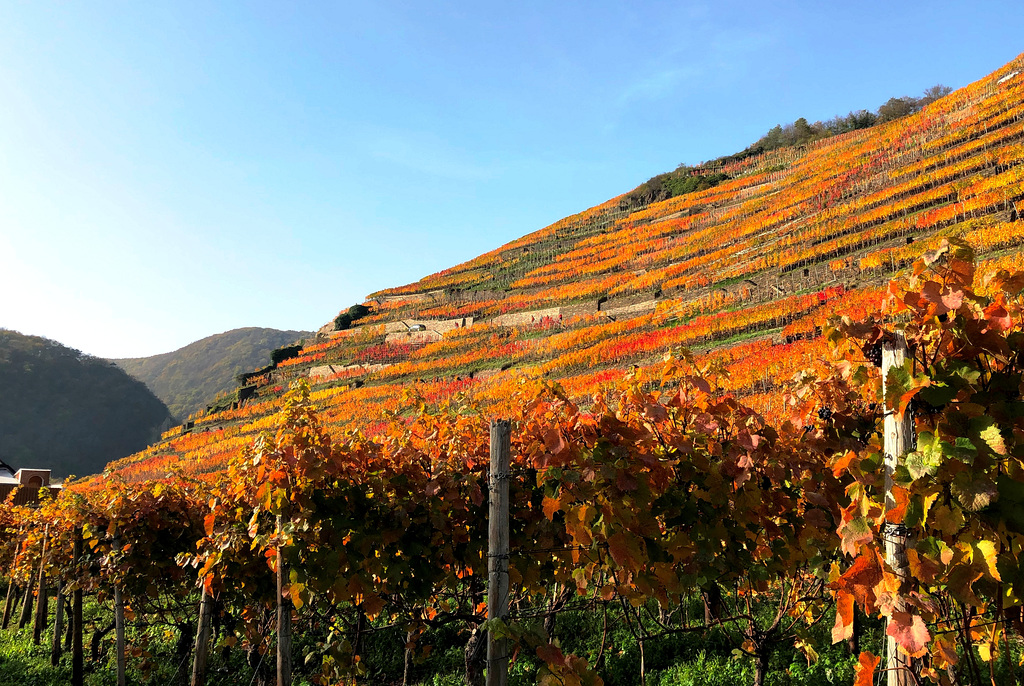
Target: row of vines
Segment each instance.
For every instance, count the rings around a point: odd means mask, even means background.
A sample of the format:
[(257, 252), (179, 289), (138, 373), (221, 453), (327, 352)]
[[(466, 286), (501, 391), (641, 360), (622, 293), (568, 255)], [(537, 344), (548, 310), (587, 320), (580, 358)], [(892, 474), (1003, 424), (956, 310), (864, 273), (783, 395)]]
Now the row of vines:
[[(398, 632), (405, 677), (411, 665), (428, 658), (439, 631), (454, 632), (465, 644), (465, 682), (482, 683), (481, 635), (486, 629), (511, 638), (520, 662), (538, 667), (523, 677), (546, 684), (600, 684), (611, 645), (580, 655), (563, 652), (553, 617), (572, 608), (617, 608), (641, 650), (638, 683), (644, 679), (643, 647), (661, 635), (722, 631), (751, 665), (754, 684), (769, 683), (772, 654), (785, 644), (813, 661), (822, 650), (813, 627), (830, 623), (832, 641), (858, 643), (858, 626), (882, 616), (919, 682), (950, 684), (1016, 683), (1022, 639), (1024, 517), (1023, 274), (998, 271), (975, 279), (974, 255), (966, 245), (948, 242), (916, 264), (911, 279), (896, 283), (858, 318), (834, 316), (825, 328), (836, 359), (827, 373), (803, 373), (775, 392), (782, 405), (767, 417), (717, 389), (722, 364), (700, 364), (685, 349), (669, 356), (658, 374), (636, 370), (580, 406), (558, 383), (525, 383), (514, 398), (510, 576), (513, 613), (509, 622), (486, 622), (488, 416), (483, 409), (455, 398), (436, 403), (415, 393), (381, 415), (382, 428), (370, 438), (355, 430), (333, 441), (323, 429), (313, 394), (302, 384), (289, 392), (279, 414), (259, 439), (231, 449), (225, 470), (198, 478), (169, 463), (167, 473), (130, 483), (113, 476), (80, 481), (34, 510), (5, 503), (0, 518), (11, 602), (50, 587), (83, 592), (101, 604), (118, 594), (135, 626), (161, 626), (178, 636), (183, 663), (192, 649), (200, 593), (214, 602), (218, 650), (241, 657), (254, 682), (272, 679), (278, 564), (286, 565), (285, 597), (292, 607), (297, 672), (314, 684), (382, 683), (388, 670), (370, 659), (367, 647), (379, 632)], [(895, 475), (891, 503), (886, 505), (879, 429), (885, 412), (914, 413), (918, 441)], [(905, 334), (912, 354), (883, 384), (871, 360), (883, 339), (897, 328)], [(902, 578), (884, 560), (885, 525), (906, 527), (911, 578)], [(156, 658), (145, 631), (136, 631), (128, 658), (143, 675)], [(870, 685), (883, 665), (880, 653), (859, 651), (856, 684)]]

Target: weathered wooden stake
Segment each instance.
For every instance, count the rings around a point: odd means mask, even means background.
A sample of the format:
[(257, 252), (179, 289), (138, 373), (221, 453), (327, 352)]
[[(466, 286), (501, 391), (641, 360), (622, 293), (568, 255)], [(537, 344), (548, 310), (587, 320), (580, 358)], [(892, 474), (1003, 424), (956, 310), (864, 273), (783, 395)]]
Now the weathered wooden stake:
[(42, 546), (42, 551), (39, 565), (37, 601), (36, 606), (33, 630), (33, 641), (34, 645), (40, 645), (43, 633), (46, 627), (48, 610), (48, 592), (45, 571), (48, 543), (48, 523), (44, 530), (44, 536)]
[(200, 605), (198, 625), (196, 635), (193, 666), (191, 682), (191, 686), (202, 686), (205, 682), (205, 676), (210, 636), (213, 605), (213, 599), (204, 588)]
[[(413, 651), (408, 647), (404, 647), (404, 660), (403, 669), (402, 686), (409, 686), (409, 679), (412, 663), (413, 655)], [(405, 635), (405, 641), (407, 646), (412, 642), (414, 635), (412, 631), (407, 631)]]
[[(508, 613), (509, 569), (509, 491), (511, 440), (511, 425), (509, 421), (497, 419), (490, 424), (490, 476), (488, 568), (488, 620), (504, 619)], [(507, 639), (496, 639), (490, 631), (488, 635), (486, 686), (506, 686), (508, 673)]]
[(117, 682), (118, 686), (125, 686), (126, 680), (126, 669), (124, 613), (124, 603), (120, 585), (115, 585), (114, 592), (115, 618), (116, 644), (117, 676)]
[[(901, 418), (897, 418), (898, 407), (890, 407), (886, 403), (884, 423), (884, 444), (885, 506), (886, 512), (896, 506), (895, 498), (892, 492), (894, 473), (904, 454), (912, 447), (914, 432), (913, 418), (909, 411)], [(910, 578), (909, 565), (906, 549), (907, 543), (907, 530), (901, 525), (886, 524), (883, 530), (887, 563), (903, 581), (904, 587)], [(893, 637), (886, 635), (886, 664), (887, 686), (910, 686), (914, 681), (911, 671), (911, 659), (905, 654), (899, 653), (896, 641)], [(882, 343), (882, 378), (887, 381), (890, 370), (902, 366), (906, 358), (907, 346), (903, 333), (898, 332)], [(904, 603), (897, 598), (894, 610), (905, 611)]]
[(30, 573), (26, 587), (18, 625), (19, 630), (25, 628), (28, 624), (32, 617), (32, 611), (33, 605), (32, 601), (34, 597), (35, 575)]
[(17, 603), (17, 592), (18, 588), (15, 579), (15, 574), (18, 561), (21, 555), (21, 546), (22, 540), (20, 536), (22, 529), (19, 527), (19, 535), (17, 548), (12, 562), (9, 574), (9, 584), (7, 592), (2, 621), (2, 629), (7, 630), (14, 608)]
[(16, 604), (17, 592), (17, 587), (12, 573), (7, 592), (2, 621), (2, 629), (7, 630), (13, 610)]
[[(117, 686), (125, 686), (126, 680), (126, 664), (124, 613), (124, 602), (120, 584), (114, 584), (114, 605), (116, 644)], [(114, 550), (120, 551), (120, 540), (116, 537), (113, 542)]]
[(72, 643), (74, 630), (72, 593), (71, 597), (65, 597), (65, 618), (66, 620), (63, 641), (63, 652), (70, 652), (72, 649)]
[[(285, 565), (283, 545), (278, 542), (277, 553), (277, 595), (278, 599), (277, 618), (277, 686), (291, 686), (291, 618), (292, 604), (290, 598), (284, 597), (285, 588), (288, 582), (287, 570)], [(277, 528), (278, 536), (281, 536), (283, 523), (282, 516), (277, 515)]]
[(72, 600), (72, 686), (83, 686), (84, 680), (83, 624), (83, 592), (80, 585), (79, 568), (83, 552), (83, 538), (81, 529), (79, 529), (74, 540), (73, 553), (75, 564), (74, 588)]
[(64, 588), (60, 586), (56, 597), (55, 620), (51, 646), (51, 665), (56, 667), (59, 663), (62, 651), (62, 636), (64, 628), (65, 598)]

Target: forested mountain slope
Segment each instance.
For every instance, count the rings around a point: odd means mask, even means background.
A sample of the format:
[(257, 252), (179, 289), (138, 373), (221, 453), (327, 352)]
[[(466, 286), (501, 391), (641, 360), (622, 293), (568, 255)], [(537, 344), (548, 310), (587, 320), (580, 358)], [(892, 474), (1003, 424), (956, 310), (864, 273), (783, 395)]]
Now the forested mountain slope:
[(466, 262), (411, 284), (371, 294), (365, 304), (369, 310), (340, 332), (327, 325), (299, 354), (247, 379), (237, 407), (197, 417), (195, 425), (169, 432), (164, 441), (114, 466), (133, 478), (153, 477), (185, 456), (187, 468), (198, 473), (220, 470), (228, 456), (249, 442), (279, 408), (281, 395), (296, 379), (308, 379), (328, 430), (337, 435), (356, 427), (373, 435), (386, 411), (404, 412), (403, 394), (411, 389), (429, 404), (459, 396), (499, 414), (508, 410), (522, 379), (553, 379), (582, 403), (632, 368), (656, 365), (666, 351), (683, 346), (699, 351), (720, 368), (723, 387), (770, 415), (779, 383), (803, 368), (819, 365), (827, 349), (819, 334), (827, 318), (836, 313), (858, 313), (890, 276), (946, 237), (965, 237), (983, 258), (1005, 265), (1019, 264), (1024, 224), (1019, 218), (1024, 192), (1024, 62), (1020, 57), (986, 78), (925, 105), (916, 113), (805, 144), (734, 157), (687, 170), (688, 176), (715, 176), (715, 185), (638, 207), (635, 194), (616, 197)]
[(207, 337), (172, 352), (141, 358), (117, 359), (111, 360), (131, 375), (145, 383), (150, 390), (166, 404), (175, 417), (184, 420), (190, 414), (205, 407), (219, 394), (235, 390), (235, 375), (262, 365), (272, 350), (300, 341), (307, 333), (255, 327), (245, 327)]
[(142, 449), (171, 424), (171, 418), (166, 406), (141, 383), (105, 360), (88, 356), (48, 339), (0, 329), (0, 458), (15, 468), (51, 468), (56, 478), (73, 474), (83, 476), (102, 471), (106, 463)]

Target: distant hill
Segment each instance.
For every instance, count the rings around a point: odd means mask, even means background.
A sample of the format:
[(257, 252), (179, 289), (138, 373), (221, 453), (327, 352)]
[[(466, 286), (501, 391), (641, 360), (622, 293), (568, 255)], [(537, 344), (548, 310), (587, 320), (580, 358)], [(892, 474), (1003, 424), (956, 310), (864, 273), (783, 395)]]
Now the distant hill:
[(28, 467), (51, 468), (57, 478), (73, 474), (81, 476), (98, 472), (109, 462), (137, 451), (160, 437), (160, 431), (171, 424), (169, 409), (141, 383), (106, 360), (92, 357), (48, 339), (0, 329), (0, 458), (15, 468)]
[(194, 411), (204, 408), (219, 393), (231, 391), (236, 387), (235, 375), (268, 365), (271, 350), (296, 342), (312, 334), (299, 331), (285, 331), (268, 328), (246, 327), (207, 337), (172, 352), (143, 358), (116, 359), (110, 360), (142, 382), (166, 404), (174, 416), (182, 420)]

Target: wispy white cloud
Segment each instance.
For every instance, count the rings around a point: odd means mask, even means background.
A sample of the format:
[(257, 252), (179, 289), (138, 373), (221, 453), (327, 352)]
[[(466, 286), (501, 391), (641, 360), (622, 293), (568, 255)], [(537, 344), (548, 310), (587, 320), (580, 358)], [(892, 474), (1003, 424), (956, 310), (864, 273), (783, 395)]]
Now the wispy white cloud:
[[(702, 18), (681, 31), (678, 44), (664, 50), (649, 62), (652, 70), (624, 85), (614, 100), (617, 110), (621, 111), (634, 104), (668, 99), (709, 79), (721, 79), (725, 74), (742, 73), (749, 62), (778, 43), (779, 35), (770, 27), (763, 27), (758, 30), (746, 30), (734, 28), (719, 30)], [(702, 15), (697, 11), (694, 18)]]
[(360, 144), (372, 157), (387, 163), (432, 176), (448, 179), (467, 181), (476, 181), (490, 179), (497, 175), (498, 171), (493, 165), (483, 164), (436, 135), (404, 130), (376, 130), (365, 137)]
[(666, 69), (655, 72), (637, 80), (627, 85), (618, 97), (617, 102), (621, 107), (637, 101), (648, 101), (661, 99), (671, 95), (679, 89), (684, 83), (701, 75), (701, 69), (695, 66), (688, 66)]

